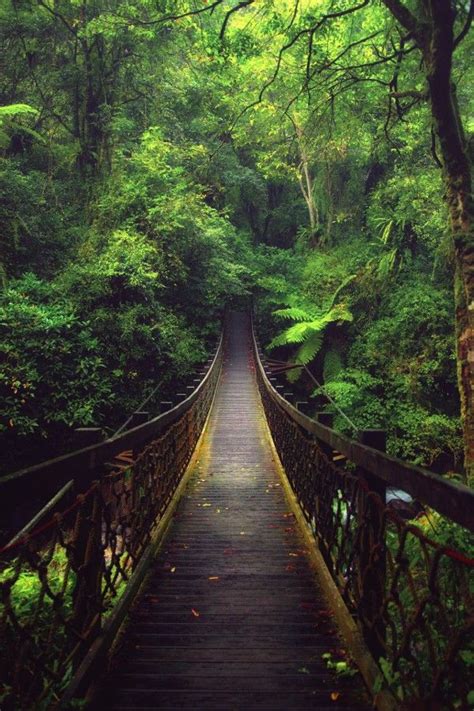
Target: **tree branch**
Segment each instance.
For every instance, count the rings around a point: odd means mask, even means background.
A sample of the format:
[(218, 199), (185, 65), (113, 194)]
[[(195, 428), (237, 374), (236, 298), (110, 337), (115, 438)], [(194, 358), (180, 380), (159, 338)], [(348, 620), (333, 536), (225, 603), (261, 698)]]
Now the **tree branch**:
[(69, 23), (64, 16), (51, 8), (47, 4), (41, 0), (38, 0), (38, 6), (42, 7), (54, 17), (60, 21), (73, 36), (77, 39), (77, 33), (74, 29)]
[(415, 36), (418, 34), (418, 23), (416, 18), (406, 6), (399, 0), (382, 0), (383, 3), (402, 26)]
[(469, 32), (474, 16), (474, 0), (471, 0), (468, 13), (465, 24), (464, 24), (463, 28), (457, 37), (455, 38), (453, 47), (454, 49), (459, 45)]
[(404, 91), (391, 91), (389, 94), (390, 97), (396, 99), (411, 98), (419, 100), (426, 100), (429, 98), (427, 90), (425, 92), (414, 90), (408, 90)]
[(219, 36), (220, 40), (223, 40), (227, 26), (232, 14), (240, 10), (253, 4), (256, 0), (243, 0), (228, 11), (225, 16), (220, 32)]
[(168, 22), (176, 21), (188, 17), (199, 15), (206, 12), (213, 13), (216, 8), (224, 2), (224, 0), (215, 0), (210, 4), (195, 10), (191, 10), (178, 14), (171, 14), (150, 20), (142, 20), (138, 18), (128, 18), (117, 13), (117, 16), (129, 23), (130, 22), (143, 26), (147, 26), (161, 24)]

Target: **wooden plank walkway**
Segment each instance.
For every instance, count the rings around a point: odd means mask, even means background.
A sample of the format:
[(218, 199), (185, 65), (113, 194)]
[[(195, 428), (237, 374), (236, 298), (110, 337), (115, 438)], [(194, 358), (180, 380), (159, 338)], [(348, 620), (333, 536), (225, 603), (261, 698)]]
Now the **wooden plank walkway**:
[(370, 709), (359, 676), (342, 679), (327, 669), (320, 655), (331, 651), (337, 657), (341, 652), (341, 644), (306, 557), (307, 553), (284, 495), (264, 419), (254, 375), (248, 318), (240, 314), (231, 314), (224, 369), (195, 472), (179, 508), (173, 527), (153, 570), (147, 589), (135, 607), (124, 643), (97, 699), (96, 708), (118, 711), (146, 709), (262, 709), (275, 710), (312, 709)]

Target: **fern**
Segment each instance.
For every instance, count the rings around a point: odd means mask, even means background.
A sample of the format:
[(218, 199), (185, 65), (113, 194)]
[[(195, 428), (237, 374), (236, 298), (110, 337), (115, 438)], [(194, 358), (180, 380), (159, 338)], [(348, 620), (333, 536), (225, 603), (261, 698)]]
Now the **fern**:
[(331, 297), (328, 304), (328, 308), (332, 308), (335, 303), (337, 298), (342, 290), (347, 286), (355, 279), (357, 275), (351, 275), (344, 279), (338, 287)]
[(324, 333), (322, 329), (313, 333), (303, 344), (298, 350), (295, 360), (298, 364), (307, 365), (312, 361), (320, 350), (323, 342)]
[(342, 360), (339, 352), (333, 349), (329, 349), (331, 350), (327, 351), (324, 358), (323, 373), (324, 382), (327, 383), (336, 380), (342, 369)]
[(26, 104), (11, 104), (13, 105), (0, 106), (0, 147), (4, 148), (8, 145), (9, 137), (7, 131), (5, 130), (8, 126), (13, 129), (20, 128), (23, 132), (44, 143), (43, 137), (36, 131), (24, 125), (19, 126), (14, 119), (18, 116), (29, 115), (37, 116), (40, 113), (36, 109)]
[[(272, 311), (275, 317), (282, 320), (289, 320), (294, 323), (277, 335), (270, 343), (268, 347), (270, 350), (285, 346), (298, 346), (291, 362), (298, 365), (306, 365), (312, 362), (320, 351), (323, 343), (325, 329), (329, 324), (352, 321), (352, 315), (346, 304), (342, 303), (336, 304), (336, 300), (343, 289), (355, 279), (355, 275), (349, 275), (337, 288), (323, 308), (318, 308), (303, 302), (296, 294), (280, 294), (280, 303), (284, 303), (286, 307)], [(287, 377), (290, 382), (294, 382), (300, 375), (301, 369), (296, 368), (288, 372)], [(276, 286), (281, 287), (281, 283), (279, 280)]]
[(280, 309), (273, 311), (273, 315), (279, 318), (285, 319), (289, 319), (295, 321), (309, 321), (314, 318), (314, 314), (311, 314), (306, 310), (296, 307), (291, 307), (291, 306), (285, 309)]
[(270, 350), (280, 346), (290, 345), (302, 343), (316, 330), (316, 331), (320, 329), (320, 324), (317, 322), (304, 322), (295, 324), (284, 331), (272, 340), (269, 346)]
[(0, 106), (0, 121), (4, 118), (10, 118), (14, 116), (25, 114), (31, 114), (38, 115), (38, 110), (26, 104), (19, 103), (5, 106)]

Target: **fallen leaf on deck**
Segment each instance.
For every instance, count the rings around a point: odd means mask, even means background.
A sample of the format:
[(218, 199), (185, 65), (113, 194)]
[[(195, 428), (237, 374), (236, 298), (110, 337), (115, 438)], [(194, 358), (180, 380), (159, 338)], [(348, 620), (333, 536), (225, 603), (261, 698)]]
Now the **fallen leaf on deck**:
[(171, 573), (174, 573), (176, 571), (176, 567), (172, 567), (170, 570)]
[(298, 672), (308, 674), (310, 674), (310, 672), (306, 667), (302, 667), (298, 669)]
[(332, 692), (330, 695), (330, 697), (332, 701), (336, 701), (338, 700), (340, 696), (340, 692)]
[(208, 580), (212, 581), (216, 581), (219, 580), (219, 576), (209, 576)]
[(193, 608), (192, 609), (191, 611), (193, 616), (197, 618), (198, 617), (200, 617), (200, 613), (198, 611)]

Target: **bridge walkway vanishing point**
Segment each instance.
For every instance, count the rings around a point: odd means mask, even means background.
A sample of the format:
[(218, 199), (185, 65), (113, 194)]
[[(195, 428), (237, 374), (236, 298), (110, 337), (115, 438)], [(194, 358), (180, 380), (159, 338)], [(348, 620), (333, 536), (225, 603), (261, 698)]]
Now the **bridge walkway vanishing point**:
[(315, 581), (302, 536), (286, 498), (256, 385), (248, 316), (234, 313), (230, 316), (225, 360), (221, 379), (191, 479), (176, 514), (175, 521), (150, 574), (147, 584), (129, 616), (129, 625), (109, 671), (94, 699), (96, 708), (114, 710), (183, 708), (206, 709), (339, 709), (361, 709), (370, 708), (360, 677), (340, 678), (328, 670), (322, 655), (328, 653), (339, 659), (344, 654), (331, 615)]

